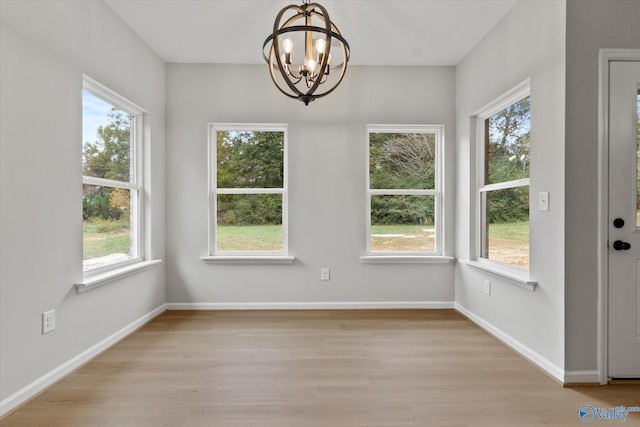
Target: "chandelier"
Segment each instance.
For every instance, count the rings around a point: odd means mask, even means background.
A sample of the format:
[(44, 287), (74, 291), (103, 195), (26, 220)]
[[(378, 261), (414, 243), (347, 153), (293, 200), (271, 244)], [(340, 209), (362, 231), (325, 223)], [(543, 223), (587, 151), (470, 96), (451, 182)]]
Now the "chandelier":
[(268, 64), (272, 80), (279, 90), (287, 96), (298, 99), (307, 105), (312, 101), (330, 93), (342, 82), (350, 55), (349, 45), (335, 25), (331, 22), (327, 10), (318, 3), (310, 3), (310, 0), (304, 0), (301, 6), (289, 5), (280, 11), (275, 20), (272, 34), (268, 36), (263, 45), (263, 57)]

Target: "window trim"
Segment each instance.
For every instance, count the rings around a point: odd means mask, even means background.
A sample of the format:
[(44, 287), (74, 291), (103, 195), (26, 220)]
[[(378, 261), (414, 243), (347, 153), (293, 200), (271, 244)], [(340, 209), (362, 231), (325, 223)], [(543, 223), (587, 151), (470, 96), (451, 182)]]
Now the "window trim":
[[(531, 88), (530, 79), (526, 79), (493, 101), (486, 105), (471, 116), (471, 120), (475, 125), (476, 168), (475, 183), (475, 216), (474, 220), (475, 226), (474, 241), (471, 242), (471, 259), (465, 263), (475, 268), (498, 274), (503, 277), (508, 278), (517, 283), (524, 283), (535, 286), (535, 282), (529, 278), (531, 268), (523, 268), (482, 257), (483, 247), (486, 243), (483, 237), (484, 208), (483, 196), (488, 192), (498, 190), (528, 186), (531, 194), (530, 177), (522, 179), (489, 184), (484, 184), (485, 176), (485, 121), (494, 115), (524, 98), (531, 96)], [(529, 196), (529, 216), (531, 219), (531, 196)], [(529, 258), (531, 258), (531, 246), (529, 242)]]
[(83, 280), (76, 283), (77, 290), (87, 288), (87, 284), (97, 280), (107, 283), (113, 277), (118, 277), (123, 275), (122, 271), (128, 272), (138, 270), (134, 265), (150, 262), (146, 259), (145, 250), (145, 202), (145, 191), (143, 178), (144, 152), (144, 136), (145, 116), (147, 112), (142, 108), (87, 75), (83, 75), (83, 90), (131, 116), (132, 154), (132, 169), (129, 182), (120, 181), (82, 175), (82, 184), (97, 185), (130, 190), (135, 192), (135, 197), (131, 197), (132, 207), (134, 211), (130, 233), (132, 240), (132, 258), (89, 270), (83, 272)]
[(510, 282), (521, 286), (531, 291), (535, 291), (538, 284), (538, 282), (530, 277), (529, 271), (507, 264), (481, 258), (477, 260), (463, 260), (460, 262), (474, 269), (490, 273), (501, 278), (509, 280)]
[[(208, 229), (208, 255), (198, 258), (203, 262), (209, 264), (227, 263), (232, 264), (292, 264), (295, 258), (289, 255), (288, 248), (288, 137), (288, 125), (284, 123), (208, 123), (208, 186), (209, 202)], [(217, 188), (217, 143), (216, 134), (219, 131), (283, 132), (283, 188)], [(282, 251), (218, 251), (216, 246), (217, 214), (217, 194), (282, 194)]]
[[(444, 125), (426, 125), (366, 124), (366, 155), (365, 159), (366, 181), (366, 235), (365, 254), (360, 257), (362, 263), (449, 263), (453, 258), (444, 256), (445, 250), (444, 237), (444, 207), (445, 203), (444, 186), (444, 154), (445, 132)], [(370, 133), (434, 133), (436, 153), (435, 164), (435, 188), (431, 189), (371, 189), (370, 174)], [(371, 250), (371, 195), (419, 195), (434, 196), (434, 222), (436, 246), (434, 251), (429, 252), (415, 251), (408, 251), (388, 252)]]
[(148, 269), (161, 262), (161, 260), (141, 260), (134, 263), (122, 263), (118, 264), (118, 268), (110, 269), (107, 273), (97, 274), (74, 283), (78, 293), (82, 293), (119, 279), (129, 276), (140, 271)]

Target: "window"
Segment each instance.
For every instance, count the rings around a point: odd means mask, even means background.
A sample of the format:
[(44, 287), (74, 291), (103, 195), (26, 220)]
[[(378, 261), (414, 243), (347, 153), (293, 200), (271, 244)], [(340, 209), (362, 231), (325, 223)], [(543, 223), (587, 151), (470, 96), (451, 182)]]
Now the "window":
[(211, 124), (209, 129), (211, 188), (211, 218), (210, 255), (215, 256), (225, 255), (234, 256), (284, 256), (287, 251), (287, 202), (286, 179), (286, 125), (231, 125)]
[(529, 269), (529, 206), (530, 164), (530, 102), (528, 81), (494, 104), (478, 116), (478, 128), (481, 133), (477, 139), (482, 144), (479, 148), (480, 172), (478, 190), (478, 198), (479, 202), (480, 258), (523, 269)]
[(142, 209), (141, 154), (142, 110), (138, 107), (93, 80), (85, 78), (82, 93), (83, 133), (82, 154), (83, 178), (83, 273), (93, 275), (140, 261), (143, 257), (141, 215)]
[(414, 255), (442, 255), (443, 248), (441, 219), (442, 215), (442, 152), (444, 127), (437, 125), (409, 126), (382, 126), (368, 125), (367, 217), (367, 252), (371, 254)]

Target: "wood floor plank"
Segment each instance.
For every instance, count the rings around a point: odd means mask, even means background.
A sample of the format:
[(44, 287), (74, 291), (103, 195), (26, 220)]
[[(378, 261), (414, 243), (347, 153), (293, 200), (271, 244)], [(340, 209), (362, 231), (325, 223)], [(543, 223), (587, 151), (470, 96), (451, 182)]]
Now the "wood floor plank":
[[(577, 413), (585, 403), (595, 407), (640, 406), (640, 384), (619, 384), (602, 387), (565, 388), (453, 310), (316, 310), (312, 311), (168, 311), (0, 421), (2, 427), (170, 426), (175, 427), (222, 426), (301, 427), (312, 426), (413, 427), (584, 426)], [(625, 424), (640, 426), (640, 413), (631, 413)]]

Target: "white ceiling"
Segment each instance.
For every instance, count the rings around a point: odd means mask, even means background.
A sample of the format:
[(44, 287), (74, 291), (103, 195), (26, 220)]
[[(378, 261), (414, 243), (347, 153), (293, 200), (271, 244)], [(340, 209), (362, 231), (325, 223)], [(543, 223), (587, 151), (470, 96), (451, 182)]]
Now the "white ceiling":
[[(351, 64), (360, 65), (456, 65), (507, 12), (518, 0), (320, 0), (335, 24), (351, 46)], [(273, 30), (273, 23), (279, 10), (290, 4), (302, 4), (302, 0), (104, 0), (114, 12), (166, 62), (189, 63), (262, 64), (262, 43)]]

